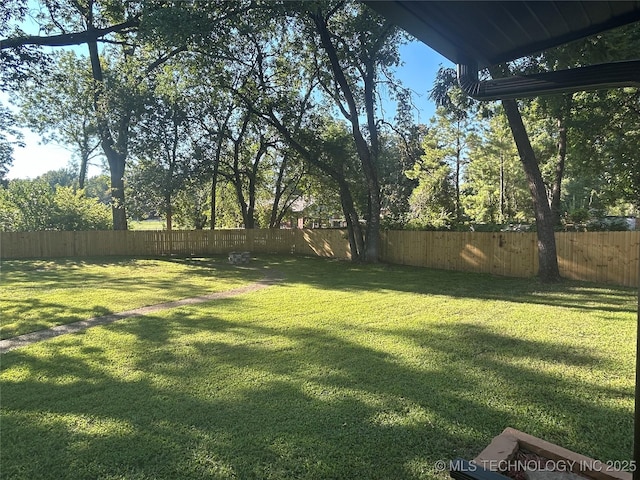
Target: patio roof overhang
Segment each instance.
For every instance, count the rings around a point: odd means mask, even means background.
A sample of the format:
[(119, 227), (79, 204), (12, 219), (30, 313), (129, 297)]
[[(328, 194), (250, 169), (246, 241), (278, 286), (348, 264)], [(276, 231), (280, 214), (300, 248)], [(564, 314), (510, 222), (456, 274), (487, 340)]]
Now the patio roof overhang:
[(640, 46), (637, 60), (597, 65), (555, 72), (484, 81), (478, 81), (478, 70), (535, 53), (610, 29), (640, 20), (640, 1), (385, 1), (370, 0), (365, 2), (381, 14), (453, 62), (458, 65), (458, 78), (461, 86), (469, 95), (481, 100), (519, 98), (573, 91), (632, 86), (640, 87)]
[[(629, 86), (640, 87), (640, 60), (596, 65), (530, 76), (522, 76), (486, 81), (478, 81), (478, 70), (535, 53), (617, 27), (640, 21), (640, 1), (408, 1), (364, 0), (369, 6), (453, 62), (458, 65), (458, 81), (465, 92), (481, 100), (531, 97), (546, 94)], [(638, 298), (636, 358), (635, 417), (633, 456), (636, 466), (640, 465), (640, 287)], [(633, 471), (633, 480), (640, 480), (640, 466)], [(640, 45), (637, 53), (640, 59)]]

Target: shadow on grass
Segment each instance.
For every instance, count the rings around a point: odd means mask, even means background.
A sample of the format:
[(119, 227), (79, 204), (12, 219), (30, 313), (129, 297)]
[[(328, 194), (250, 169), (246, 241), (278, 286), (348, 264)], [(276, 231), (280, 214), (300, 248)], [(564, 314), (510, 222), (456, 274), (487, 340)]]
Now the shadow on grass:
[[(422, 295), (444, 295), (452, 297), (488, 299), (547, 305), (585, 310), (597, 310), (603, 313), (632, 312), (636, 310), (635, 290), (621, 287), (602, 288), (583, 283), (567, 282), (557, 285), (543, 285), (534, 280), (494, 277), (484, 274), (441, 271), (421, 268), (384, 265), (355, 265), (350, 263), (298, 257), (262, 256), (248, 267), (229, 266), (223, 257), (196, 258), (184, 257), (162, 257), (153, 261), (189, 266), (188, 274), (177, 274), (171, 279), (130, 274), (143, 268), (138, 259), (113, 257), (74, 259), (4, 261), (2, 271), (3, 278), (27, 288), (37, 288), (98, 289), (103, 285), (106, 290), (128, 296), (157, 290), (171, 293), (165, 297), (142, 303), (138, 306), (194, 296), (189, 279), (214, 277), (221, 281), (254, 281), (262, 276), (266, 268), (282, 270), (290, 284), (308, 284), (320, 289), (351, 291), (397, 291)], [(35, 297), (27, 299), (8, 299), (2, 313), (4, 327), (0, 335), (3, 339), (53, 326), (113, 313), (119, 310), (99, 304), (74, 306), (60, 302), (44, 301)], [(128, 275), (119, 277), (106, 272), (114, 267), (128, 270)], [(7, 327), (10, 322), (27, 323), (22, 325)], [(104, 268), (105, 273), (95, 272), (95, 268)], [(38, 311), (43, 311), (44, 318), (38, 318)], [(29, 322), (22, 322), (22, 318), (30, 318)]]
[[(124, 321), (84, 335), (65, 336), (36, 348), (3, 354), (1, 476), (14, 479), (63, 478), (190, 479), (213, 478), (405, 479), (447, 477), (434, 471), (435, 461), (458, 457), (471, 458), (507, 425), (603, 460), (627, 460), (631, 455), (633, 391), (569, 375), (551, 374), (535, 365), (552, 364), (574, 371), (611, 367), (595, 352), (575, 350), (559, 342), (517, 339), (474, 324), (449, 322), (410, 328), (399, 323), (374, 332), (391, 337), (414, 352), (409, 360), (388, 347), (363, 341), (356, 325), (341, 330), (332, 325), (295, 324), (284, 320), (277, 326), (247, 314), (246, 321), (233, 321), (217, 316), (215, 307), (202, 306)], [(326, 290), (411, 292), (417, 295), (438, 295), (545, 304), (576, 309), (577, 314), (587, 309), (620, 312), (634, 311), (634, 290), (575, 284), (547, 286), (531, 281), (403, 267), (361, 266), (316, 260), (267, 258), (270, 268), (282, 271), (289, 285), (304, 284)], [(238, 310), (247, 306), (242, 297), (217, 301), (216, 307)], [(287, 299), (303, 309), (304, 298)]]
[[(589, 352), (568, 351), (561, 344), (515, 339), (469, 324), (432, 325), (422, 331), (390, 326), (387, 332), (420, 349), (410, 362), (382, 348), (364, 345), (357, 336), (320, 327), (229, 321), (212, 314), (202, 317), (185, 308), (159, 318), (150, 316), (109, 326), (106, 337), (69, 336), (40, 350), (13, 351), (3, 357), (3, 369), (21, 377), (18, 381), (6, 380), (2, 386), (3, 438), (2, 458), (3, 476), (14, 479), (61, 478), (194, 479), (209, 478), (408, 479), (437, 477), (433, 468), (436, 460), (473, 456), (506, 426), (512, 426), (589, 454), (595, 436), (602, 436), (597, 452), (604, 460), (627, 459), (631, 452), (632, 417), (628, 409), (594, 401), (592, 397), (619, 398), (628, 404), (634, 393), (607, 388), (521, 366), (523, 360), (531, 359), (573, 366), (597, 365), (602, 360)], [(232, 307), (238, 299), (225, 299), (222, 306)], [(113, 349), (121, 349), (115, 361)]]
[[(49, 328), (54, 325), (67, 324), (95, 317), (104, 316), (114, 313), (112, 310), (99, 305), (82, 307), (77, 307), (55, 302), (45, 301), (35, 298), (21, 300), (11, 300), (6, 302), (10, 305), (2, 309), (3, 327), (0, 333), (0, 339), (12, 338), (18, 334), (27, 333)], [(7, 324), (11, 323), (11, 319), (26, 319), (27, 317), (31, 319), (20, 322), (29, 327), (17, 329), (8, 328)], [(41, 316), (39, 312), (45, 313)]]
[[(22, 293), (33, 291), (32, 295), (25, 299), (6, 297), (1, 311), (2, 329), (0, 340), (58, 325), (65, 324), (118, 312), (122, 310), (194, 296), (194, 279), (212, 279), (212, 287), (218, 282), (246, 283), (261, 279), (264, 273), (261, 265), (241, 268), (228, 265), (222, 257), (208, 258), (178, 258), (172, 257), (148, 259), (161, 265), (185, 265), (189, 270), (173, 272), (167, 279), (149, 273), (150, 266), (140, 262), (146, 259), (103, 257), (99, 258), (40, 260), (14, 260), (4, 261), (2, 267), (2, 279), (6, 288), (13, 288)], [(149, 291), (147, 301), (126, 308), (106, 307), (105, 302), (113, 304), (113, 300), (107, 300), (106, 296), (122, 295), (124, 300), (136, 294), (142, 295)], [(64, 300), (66, 295), (73, 297), (82, 297), (93, 290), (93, 297), (84, 304), (78, 305), (72, 300), (68, 302), (48, 300), (51, 290), (61, 291), (60, 297)], [(104, 298), (94, 298), (103, 290)], [(205, 293), (200, 286), (197, 294)], [(162, 267), (152, 267), (158, 270)]]
[(585, 282), (565, 281), (554, 284), (540, 283), (536, 278), (526, 279), (490, 275), (481, 273), (448, 271), (416, 267), (382, 264), (375, 265), (365, 264), (355, 264), (345, 261), (330, 261), (313, 258), (285, 258), (273, 257), (270, 264), (284, 272), (288, 282), (312, 285), (317, 288), (332, 290), (363, 291), (380, 291), (384, 290), (411, 293), (422, 295), (443, 295), (458, 298), (471, 298), (509, 301), (608, 312), (635, 312), (637, 308), (637, 289), (610, 285), (604, 286)]
[[(154, 287), (177, 287), (173, 279), (167, 280), (144, 276), (144, 283), (141, 284), (141, 277), (134, 275), (117, 277), (117, 272), (111, 273), (108, 269), (126, 269), (126, 273), (140, 271), (142, 276), (144, 270), (151, 268), (142, 262), (146, 260), (171, 265), (184, 265), (189, 267), (189, 277), (217, 278), (223, 280), (243, 279), (252, 274), (256, 275), (255, 268), (240, 268), (227, 264), (225, 257), (210, 257), (93, 257), (70, 259), (28, 260), (4, 260), (2, 266), (2, 275), (7, 282), (24, 283), (29, 289), (29, 284), (42, 284), (70, 288), (85, 287), (89, 284), (103, 284), (130, 292), (132, 287), (148, 285)], [(87, 267), (93, 271), (88, 272)]]

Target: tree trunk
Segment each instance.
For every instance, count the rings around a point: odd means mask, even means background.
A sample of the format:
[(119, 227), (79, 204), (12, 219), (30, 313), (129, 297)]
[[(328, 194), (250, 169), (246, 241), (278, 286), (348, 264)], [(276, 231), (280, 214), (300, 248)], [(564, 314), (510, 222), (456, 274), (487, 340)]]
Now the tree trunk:
[(87, 169), (87, 165), (88, 161), (84, 153), (81, 153), (80, 169), (79, 174), (79, 178), (78, 183), (79, 189), (84, 189), (86, 178)]
[(462, 215), (461, 211), (460, 190), (460, 182), (462, 161), (461, 130), (461, 123), (459, 119), (456, 122), (456, 161), (455, 184), (455, 193), (456, 197), (455, 202), (455, 207), (456, 221), (459, 225)]
[(561, 185), (564, 172), (567, 148), (567, 128), (563, 118), (558, 118), (557, 121), (559, 138), (558, 141), (558, 155), (551, 195), (550, 204), (554, 224), (559, 226), (561, 211), (560, 207), (561, 195)]
[(247, 216), (245, 222), (245, 228), (248, 229), (252, 229), (256, 228), (255, 215), (255, 210), (253, 202), (250, 202), (248, 207), (247, 210)]
[(236, 194), (236, 198), (241, 212), (244, 228), (253, 228), (252, 226), (248, 226), (250, 222), (248, 216), (248, 207), (244, 197), (244, 193), (242, 191), (242, 187), (238, 180), (234, 179), (233, 181), (234, 189)]
[(504, 156), (502, 153), (500, 156), (500, 171), (499, 175), (500, 187), (500, 194), (499, 198), (500, 206), (500, 223), (504, 222), (506, 210), (505, 205), (506, 207), (505, 196), (505, 177), (504, 160)]
[(282, 186), (284, 175), (287, 165), (287, 156), (285, 156), (282, 161), (278, 169), (278, 173), (275, 184), (274, 200), (271, 208), (269, 224), (269, 228), (277, 228), (284, 214), (285, 213), (277, 214), (280, 210), (280, 202), (285, 192), (285, 188)]
[(370, 214), (367, 223), (364, 258), (367, 263), (377, 263), (379, 260), (379, 246), (381, 205), (380, 190), (376, 177), (374, 181), (370, 181), (369, 191), (370, 205)]
[(341, 204), (347, 225), (348, 234), (351, 252), (351, 261), (360, 261), (364, 259), (365, 251), (365, 241), (361, 227), (359, 222), (359, 218), (355, 209), (353, 199), (347, 182), (343, 179), (336, 179), (339, 185), (340, 196)]
[(211, 184), (211, 208), (210, 229), (215, 231), (216, 225), (216, 207), (217, 185), (218, 167), (217, 163), (214, 167)]
[(80, 161), (78, 181), (78, 188), (82, 190), (85, 186), (88, 163), (90, 152), (86, 131), (86, 126), (83, 130), (84, 135), (79, 143), (80, 157)]
[(515, 100), (502, 100), (502, 104), (505, 110), (526, 176), (532, 197), (537, 229), (539, 268), (538, 277), (544, 282), (555, 282), (561, 280), (557, 259), (553, 217), (546, 194), (546, 190), (538, 164), (526, 130), (523, 123), (517, 104)]
[(365, 72), (363, 76), (364, 86), (364, 98), (368, 129), (370, 140), (370, 148), (366, 145), (358, 124), (351, 121), (357, 129), (354, 133), (356, 143), (360, 142), (362, 148), (357, 149), (367, 181), (369, 202), (369, 217), (367, 221), (367, 231), (365, 241), (365, 260), (370, 263), (377, 263), (379, 259), (379, 249), (381, 206), (382, 206), (380, 185), (377, 166), (378, 164), (380, 148), (379, 144), (378, 127), (375, 116), (375, 67), (372, 59), (368, 59), (365, 63)]
[[(173, 216), (172, 209), (170, 203), (167, 204), (166, 215), (166, 227), (167, 231), (172, 231), (172, 220)], [(165, 201), (170, 202), (170, 198)]]
[(315, 24), (323, 47), (327, 54), (336, 83), (339, 87), (348, 106), (348, 119), (351, 124), (357, 153), (365, 176), (369, 205), (368, 203), (367, 233), (365, 241), (364, 261), (374, 263), (379, 261), (379, 240), (381, 207), (380, 188), (378, 179), (376, 161), (378, 157), (378, 147), (377, 128), (374, 116), (374, 67), (371, 59), (368, 60), (362, 80), (364, 84), (364, 100), (371, 146), (367, 142), (360, 128), (359, 113), (354, 92), (350, 86), (339, 60), (336, 48), (333, 42), (325, 18), (317, 11), (311, 17)]
[(124, 204), (125, 199), (124, 188), (124, 177), (125, 161), (124, 157), (118, 154), (114, 151), (110, 149), (105, 149), (105, 151), (110, 169), (110, 174), (111, 186), (110, 190), (113, 227), (114, 230), (127, 230), (127, 219)]
[(246, 228), (256, 228), (255, 209), (257, 200), (258, 178), (258, 174), (260, 163), (261, 161), (268, 151), (268, 144), (261, 134), (260, 142), (260, 146), (253, 160), (253, 163), (251, 169), (247, 174), (248, 178), (248, 191), (249, 199), (247, 215), (250, 226), (246, 226)]
[(358, 261), (363, 259), (364, 249), (364, 238), (349, 186), (344, 177), (344, 175), (333, 167), (324, 163), (308, 149), (295, 139), (293, 138), (292, 134), (271, 111), (263, 117), (272, 124), (283, 136), (285, 140), (307, 163), (316, 167), (326, 174), (336, 182), (339, 188), (341, 203), (347, 224), (349, 238), (351, 250), (351, 261)]
[[(124, 173), (126, 162), (126, 153), (118, 152), (114, 147), (114, 141), (109, 128), (101, 102), (104, 98), (104, 81), (98, 53), (97, 43), (91, 40), (88, 44), (94, 84), (94, 106), (96, 114), (97, 124), (103, 150), (107, 159), (110, 169), (111, 189), (110, 193), (111, 197), (111, 202), (113, 225), (113, 230), (127, 230), (127, 222), (125, 206)], [(94, 28), (90, 25), (90, 29)]]

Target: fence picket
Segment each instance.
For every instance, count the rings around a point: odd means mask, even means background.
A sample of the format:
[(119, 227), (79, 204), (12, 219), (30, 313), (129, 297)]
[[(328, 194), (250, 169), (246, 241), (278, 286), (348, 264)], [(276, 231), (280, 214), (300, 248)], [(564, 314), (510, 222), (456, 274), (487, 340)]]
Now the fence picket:
[[(226, 254), (232, 251), (250, 251), (254, 253), (269, 253), (315, 255), (324, 257), (351, 258), (347, 234), (341, 230), (257, 230), (172, 231), (97, 231), (75, 232), (46, 231), (36, 232), (0, 232), (0, 258), (7, 259), (102, 256), (121, 255), (145, 256), (180, 255), (211, 255)], [(537, 272), (538, 264), (536, 233), (501, 232), (497, 233), (465, 232), (384, 231), (380, 237), (381, 260), (390, 263), (454, 270), (481, 272), (517, 277), (531, 277)], [(628, 232), (562, 232), (556, 234), (559, 267), (562, 276), (570, 279), (601, 282), (627, 286), (638, 286), (640, 279), (640, 231)]]

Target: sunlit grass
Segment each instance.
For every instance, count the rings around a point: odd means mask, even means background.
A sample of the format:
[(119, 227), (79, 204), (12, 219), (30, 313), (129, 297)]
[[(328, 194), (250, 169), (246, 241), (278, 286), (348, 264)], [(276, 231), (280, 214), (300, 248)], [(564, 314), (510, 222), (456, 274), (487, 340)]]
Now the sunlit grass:
[(224, 258), (215, 259), (164, 259), (102, 258), (47, 260), (3, 260), (0, 270), (0, 282), (3, 294), (0, 298), (0, 337), (6, 338), (59, 325), (148, 305), (231, 289), (261, 277), (261, 272), (245, 272), (228, 265)]
[(389, 479), (446, 478), (448, 474), (434, 471), (435, 461), (457, 457), (472, 458), (508, 425), (601, 460), (628, 460), (631, 456), (636, 304), (635, 290), (574, 283), (546, 286), (530, 281), (402, 267), (368, 266), (308, 259), (265, 258), (266, 265), (284, 274), (284, 282), (254, 293), (124, 321), (65, 336), (5, 354), (2, 358), (2, 477), (10, 478), (200, 479), (204, 478), (273, 479)]
[(164, 221), (160, 219), (155, 219), (151, 220), (130, 221), (128, 225), (129, 229), (138, 231), (153, 230), (166, 230), (166, 225)]

